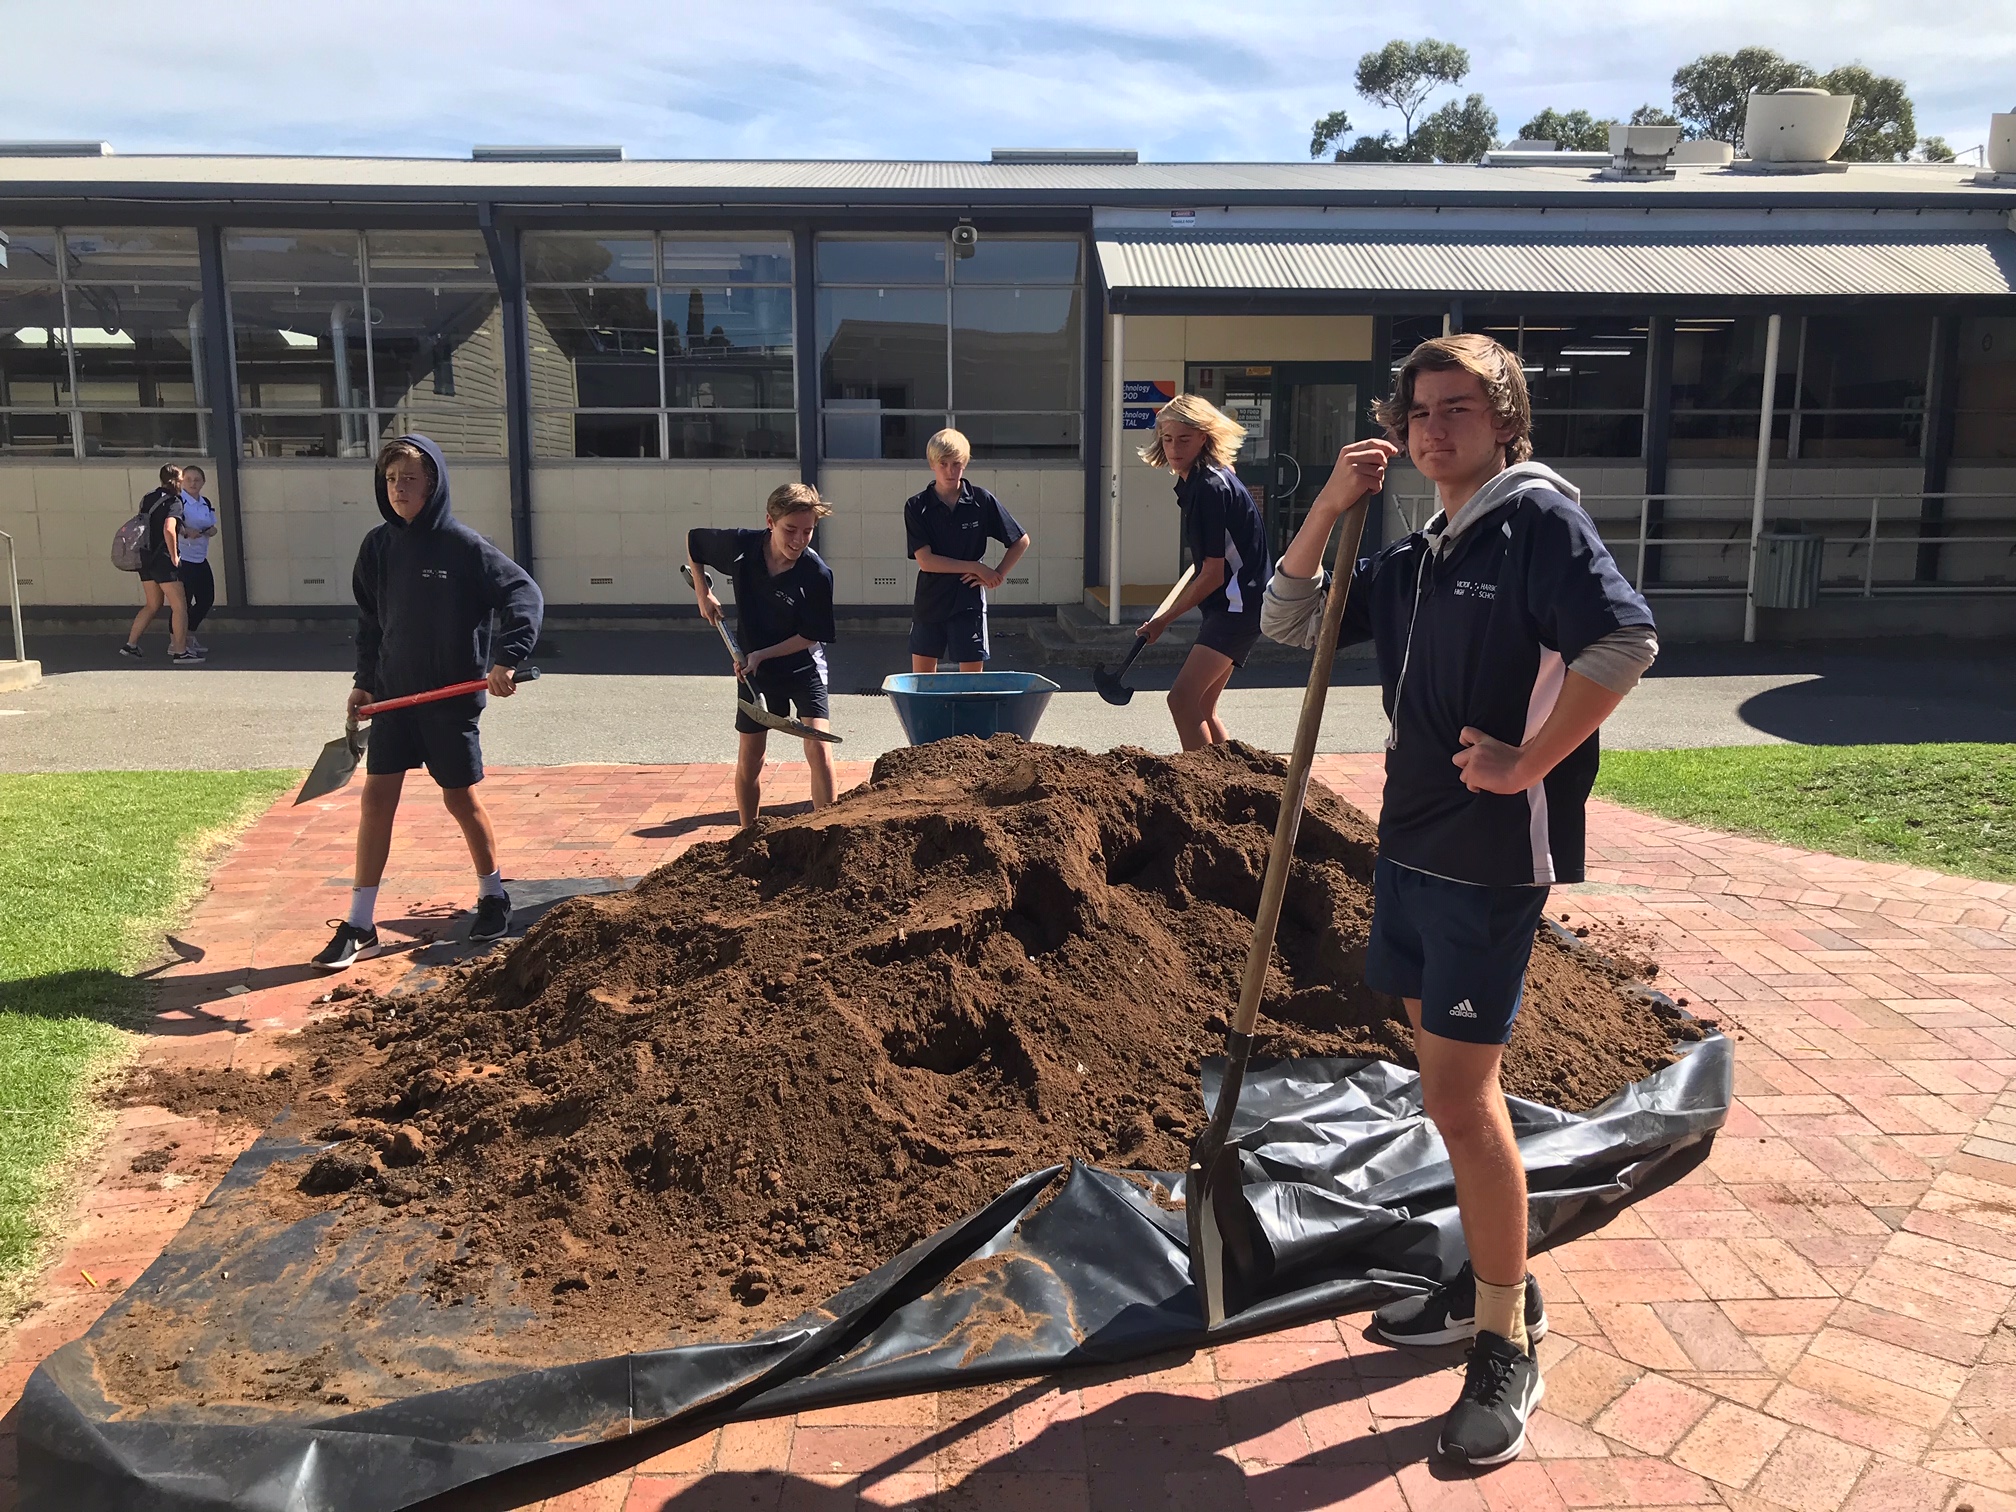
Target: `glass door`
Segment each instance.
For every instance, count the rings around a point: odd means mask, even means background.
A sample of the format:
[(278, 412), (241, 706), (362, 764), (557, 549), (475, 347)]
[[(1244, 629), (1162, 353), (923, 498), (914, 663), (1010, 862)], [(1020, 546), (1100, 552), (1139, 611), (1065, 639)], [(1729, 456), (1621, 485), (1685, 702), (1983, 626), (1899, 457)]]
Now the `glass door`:
[(1294, 363), (1275, 365), (1271, 398), (1270, 445), (1266, 466), (1266, 496), (1263, 507), (1272, 555), (1279, 556), (1331, 475), (1338, 451), (1360, 438), (1378, 433), (1370, 411), (1380, 377), (1376, 363)]

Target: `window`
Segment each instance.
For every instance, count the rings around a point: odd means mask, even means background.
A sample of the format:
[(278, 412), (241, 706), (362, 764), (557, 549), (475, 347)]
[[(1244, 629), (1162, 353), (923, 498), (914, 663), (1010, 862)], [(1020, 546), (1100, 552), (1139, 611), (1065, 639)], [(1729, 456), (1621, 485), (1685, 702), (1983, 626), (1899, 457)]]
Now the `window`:
[(2016, 458), (2016, 316), (1973, 316), (1961, 321), (1956, 367), (1954, 457), (1966, 460), (1995, 460)]
[(1649, 321), (1643, 318), (1528, 315), (1513, 322), (1489, 316), (1476, 328), (1517, 352), (1529, 387), (1533, 414), (1532, 439), (1537, 458), (1638, 458), (1643, 452)]
[(0, 269), (0, 456), (131, 456), (208, 454), (208, 406), (203, 391), (200, 279), (195, 234), (181, 229), (124, 228), (110, 231), (52, 228), (11, 230), (9, 265)]
[(408, 432), (425, 433), (453, 457), (502, 457), (506, 443), (502, 326), (499, 301), (483, 238), (475, 231), (379, 232), (234, 230), (224, 238), (244, 455), (258, 458), (371, 456), (385, 438)]
[[(1931, 357), (1931, 319), (1928, 315), (1859, 313), (1786, 317), (1782, 322), (1774, 405), (1772, 454), (1778, 459), (1916, 458), (1922, 447), (1925, 396)], [(1673, 457), (1754, 459), (1768, 334), (1767, 317), (1675, 317), (1671, 447)]]
[(528, 233), (524, 236), (535, 454), (539, 456), (708, 459), (796, 457), (796, 402), (791, 244), (787, 236), (755, 233), (631, 235)]
[(820, 399), (824, 454), (831, 459), (918, 459), (931, 433), (949, 424), (967, 433), (977, 459), (1077, 459), (1083, 386), (1081, 244), (1076, 238), (986, 236), (962, 259), (945, 236), (885, 237), (823, 236), (817, 246)]

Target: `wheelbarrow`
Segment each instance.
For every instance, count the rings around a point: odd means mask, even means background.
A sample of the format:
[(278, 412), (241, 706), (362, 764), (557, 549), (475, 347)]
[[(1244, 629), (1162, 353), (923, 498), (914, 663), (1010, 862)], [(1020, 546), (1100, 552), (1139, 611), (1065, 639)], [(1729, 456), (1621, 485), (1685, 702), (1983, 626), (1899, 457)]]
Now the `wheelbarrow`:
[(1058, 685), (1036, 673), (984, 672), (905, 673), (888, 675), (882, 683), (912, 746), (958, 735), (986, 737), (1008, 732), (1030, 741)]

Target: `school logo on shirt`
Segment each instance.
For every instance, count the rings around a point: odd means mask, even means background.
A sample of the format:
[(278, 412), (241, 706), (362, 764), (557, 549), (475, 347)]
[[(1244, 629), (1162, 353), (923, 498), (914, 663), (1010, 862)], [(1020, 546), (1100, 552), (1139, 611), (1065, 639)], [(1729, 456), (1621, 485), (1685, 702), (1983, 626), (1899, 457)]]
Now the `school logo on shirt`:
[(1453, 592), (1456, 597), (1469, 597), (1489, 601), (1495, 601), (1497, 585), (1494, 581), (1472, 581), (1459, 579), (1455, 582)]
[(449, 574), (445, 568), (422, 568), (419, 575), (424, 579), (448, 580)]

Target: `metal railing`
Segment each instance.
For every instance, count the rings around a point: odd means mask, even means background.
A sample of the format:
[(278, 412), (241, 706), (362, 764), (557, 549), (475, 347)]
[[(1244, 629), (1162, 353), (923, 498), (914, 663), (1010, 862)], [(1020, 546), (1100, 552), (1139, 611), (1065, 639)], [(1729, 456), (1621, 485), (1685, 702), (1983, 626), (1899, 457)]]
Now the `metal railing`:
[[(1804, 505), (1851, 501), (1868, 506), (1867, 528), (1851, 536), (1817, 533), (1825, 548), (1842, 547), (1866, 552), (1860, 587), (1836, 581), (1819, 586), (1823, 596), (1872, 598), (1886, 595), (1959, 593), (2016, 594), (2016, 582), (1973, 582), (1879, 581), (1875, 575), (1877, 549), (2001, 545), (2016, 555), (2016, 494), (2005, 492), (1916, 491), (1907, 493), (1871, 494), (1859, 493), (1820, 493), (1772, 498), (1767, 503), (1787, 513)], [(1607, 503), (1636, 503), (1636, 537), (1604, 538), (1614, 552), (1633, 550), (1632, 586), (1652, 596), (1747, 597), (1751, 591), (1747, 580), (1726, 583), (1644, 582), (1651, 550), (1743, 550), (1746, 570), (1752, 542), (1749, 514), (1752, 495), (1652, 494), (1583, 494), (1581, 500), (1599, 528), (1617, 523), (1614, 516), (1606, 519), (1589, 506)], [(1883, 534), (1883, 505), (1932, 502), (1995, 500), (2010, 505), (2006, 534)], [(1717, 519), (1733, 528), (1726, 538), (1651, 533), (1651, 505), (1707, 504), (1740, 507), (1745, 514)], [(1394, 495), (1395, 507), (1409, 530), (1421, 528), (1439, 505), (1433, 494), (1409, 498)], [(1955, 525), (1987, 523), (1982, 521), (1955, 521)], [(1712, 517), (1697, 517), (1697, 523), (1709, 523)]]
[(26, 662), (21, 601), (14, 538), (9, 534), (0, 530), (0, 538), (6, 545), (8, 564), (9, 600), (12, 623), (14, 658), (15, 662)]

